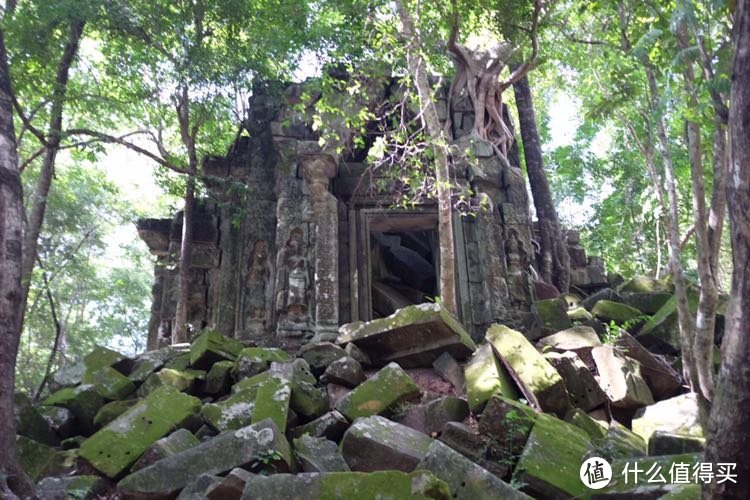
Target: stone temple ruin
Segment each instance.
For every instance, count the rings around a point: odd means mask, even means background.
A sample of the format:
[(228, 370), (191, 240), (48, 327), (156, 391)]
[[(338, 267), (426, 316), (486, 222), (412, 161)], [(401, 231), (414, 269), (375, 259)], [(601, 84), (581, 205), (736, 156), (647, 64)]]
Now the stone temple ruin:
[[(440, 266), (437, 239), (437, 205), (431, 200), (409, 210), (393, 209), (391, 193), (372, 193), (372, 178), (365, 162), (367, 149), (337, 155), (334, 147), (321, 147), (311, 124), (311, 108), (299, 111), (306, 84), (295, 84), (278, 93), (269, 87), (256, 89), (250, 101), (249, 116), (242, 134), (225, 157), (208, 159), (203, 165), (210, 195), (195, 209), (189, 318), (193, 331), (209, 326), (238, 339), (298, 344), (315, 334), (319, 340), (333, 337), (341, 324), (387, 316), (400, 307), (426, 301), (437, 295)], [(471, 188), (476, 198), (489, 201), (490, 210), (480, 210), (475, 217), (453, 214), (459, 319), (475, 339), (482, 337), (490, 323), (533, 328), (534, 285), (529, 271), (536, 258), (528, 191), (515, 146), (507, 158), (498, 156), (490, 145), (470, 136), (474, 113), (469, 98), (453, 100), (448, 111), (444, 92), (437, 104), (443, 122), (451, 111), (455, 149), (477, 161), (453, 161), (456, 185)], [(168, 342), (174, 325), (182, 218), (180, 212), (172, 219), (148, 219), (138, 222), (139, 234), (157, 258), (148, 348)], [(602, 262), (592, 258), (589, 264), (575, 234), (568, 240), (573, 258), (573, 284), (584, 288), (606, 283)], [(391, 90), (385, 85), (378, 98), (384, 99)]]

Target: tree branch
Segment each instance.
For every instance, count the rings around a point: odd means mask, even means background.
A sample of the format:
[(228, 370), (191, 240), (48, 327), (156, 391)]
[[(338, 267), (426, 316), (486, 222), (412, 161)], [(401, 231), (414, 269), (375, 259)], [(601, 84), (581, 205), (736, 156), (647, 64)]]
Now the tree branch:
[(25, 114), (23, 110), (15, 96), (13, 96), (13, 105), (16, 112), (19, 117), (24, 125), (24, 129), (29, 130), (44, 146), (48, 146), (49, 144), (45, 135), (45, 134), (32, 125), (29, 119)]
[(84, 135), (98, 138), (100, 141), (119, 144), (140, 154), (149, 158), (164, 167), (177, 173), (190, 175), (195, 173), (183, 167), (177, 165), (141, 147), (120, 138), (89, 129), (71, 129), (67, 131), (67, 135)]

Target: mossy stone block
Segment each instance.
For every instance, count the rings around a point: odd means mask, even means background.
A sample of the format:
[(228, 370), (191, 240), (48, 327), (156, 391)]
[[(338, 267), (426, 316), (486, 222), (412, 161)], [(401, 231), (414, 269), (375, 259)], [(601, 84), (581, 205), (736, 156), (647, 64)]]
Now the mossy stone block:
[(519, 383), (526, 398), (537, 403), (543, 411), (554, 413), (563, 418), (569, 408), (568, 395), (563, 380), (557, 371), (552, 366), (521, 333), (503, 325), (493, 324), (487, 332), (487, 338), (495, 351), (504, 361), (514, 379)]
[(55, 458), (57, 453), (55, 449), (46, 445), (20, 435), (16, 437), (16, 443), (18, 460), (21, 467), (30, 479), (34, 482), (41, 477), (50, 466)]
[(128, 357), (114, 350), (101, 346), (95, 346), (83, 359), (87, 372), (94, 372), (105, 367), (111, 367), (120, 364), (126, 364), (125, 362), (131, 361)]
[(635, 320), (643, 315), (642, 311), (623, 303), (606, 300), (599, 300), (592, 309), (592, 314), (599, 319), (607, 323), (613, 321), (618, 324), (622, 324), (630, 321)]
[(293, 440), (294, 450), (304, 472), (342, 472), (350, 470), (339, 449), (336, 443), (330, 440), (323, 438), (316, 438), (308, 435), (304, 435)]
[(514, 382), (505, 368), (495, 356), (490, 344), (486, 343), (479, 346), (464, 368), (467, 392), (467, 401), (472, 411), (480, 411), (493, 394), (499, 394), (509, 399), (518, 399), (519, 395)]
[(449, 500), (451, 496), (447, 485), (427, 471), (418, 471), (408, 474), (396, 471), (379, 471), (370, 473), (354, 472), (307, 473), (294, 475), (290, 474), (278, 474), (271, 476), (254, 475), (248, 478), (242, 497), (243, 500), (261, 498), (265, 500), (286, 500), (292, 498), (305, 498), (311, 500), (347, 500), (353, 498), (360, 500), (408, 499), (423, 500), (427, 499), (442, 500)]
[(199, 411), (201, 405), (198, 399), (181, 393), (172, 387), (162, 387), (157, 389), (84, 442), (81, 448), (81, 456), (90, 462), (96, 469), (113, 478), (125, 471), (145, 451), (157, 440), (176, 428)]
[(86, 500), (100, 498), (100, 494), (104, 493), (106, 487), (106, 483), (101, 477), (94, 475), (78, 475), (69, 477), (52, 477), (44, 478), (37, 486), (37, 493), (38, 497), (46, 500), (56, 500), (73, 499)]
[(230, 360), (234, 361), (243, 349), (242, 343), (235, 339), (227, 337), (214, 330), (206, 330), (197, 337), (192, 344), (190, 350), (190, 364), (194, 367), (200, 369), (208, 369), (216, 362), (226, 360)]
[(273, 374), (258, 386), (255, 398), (254, 407), (251, 421), (254, 425), (266, 419), (270, 419), (274, 422), (281, 433), (285, 433), (289, 409), (289, 405), (291, 397), (291, 384), (289, 380), (277, 374)]
[(535, 309), (541, 320), (542, 324), (541, 335), (549, 335), (571, 327), (572, 323), (567, 313), (567, 303), (561, 298), (539, 300), (534, 303)]
[(284, 436), (270, 419), (261, 423), (226, 432), (180, 453), (165, 458), (127, 476), (118, 483), (118, 491), (127, 498), (173, 498), (182, 488), (202, 474), (223, 474), (237, 467), (249, 467), (258, 459), (259, 455), (273, 452), (280, 458), (271, 462), (280, 471), (288, 470), (293, 465), (290, 447)]
[(230, 372), (234, 365), (233, 362), (227, 360), (214, 363), (206, 376), (205, 384), (203, 390), (207, 394), (213, 394), (224, 393), (229, 388), (230, 378)]
[(168, 368), (163, 368), (162, 370), (149, 376), (143, 384), (138, 388), (137, 395), (140, 397), (145, 397), (159, 387), (168, 386), (172, 387), (182, 392), (186, 392), (192, 389), (197, 378), (195, 373)]
[(93, 421), (94, 417), (105, 401), (95, 386), (87, 384), (71, 388), (64, 388), (52, 394), (41, 403), (44, 405), (49, 405), (65, 407), (72, 411), (81, 426), (81, 430), (85, 433), (91, 432), (94, 428)]
[(585, 412), (579, 408), (572, 408), (565, 417), (565, 421), (585, 431), (593, 441), (602, 441), (607, 435), (608, 427), (590, 416)]
[(580, 480), (579, 469), (590, 447), (590, 437), (579, 428), (546, 414), (540, 414), (537, 418), (525, 447), (514, 471), (514, 477), (527, 484), (530, 495), (541, 498), (552, 498), (585, 496), (590, 490)]
[(131, 471), (135, 471), (150, 465), (162, 459), (182, 452), (200, 444), (200, 442), (194, 434), (188, 430), (184, 429), (178, 429), (167, 436), (156, 441), (138, 460), (131, 468)]
[(695, 393), (686, 393), (651, 405), (637, 410), (632, 421), (632, 430), (644, 439), (647, 443), (655, 431), (659, 431), (699, 438), (704, 438), (705, 434), (698, 401)]
[(634, 276), (634, 277), (626, 281), (619, 286), (618, 291), (623, 292), (650, 293), (672, 293), (673, 287), (668, 280), (663, 279), (659, 279), (643, 276)]
[(19, 392), (14, 394), (14, 418), (16, 425), (16, 430), (17, 434), (22, 435), (41, 443), (53, 446), (59, 444), (59, 439), (56, 435), (50, 424), (42, 415), (32, 403), (30, 399), (24, 394)]
[(112, 401), (102, 406), (97, 413), (94, 419), (94, 425), (98, 428), (103, 427), (112, 421), (137, 403), (139, 399)]
[(312, 384), (304, 380), (295, 380), (292, 385), (290, 406), (297, 414), (302, 415), (309, 419), (314, 419), (329, 410), (329, 401), (325, 393)]
[(255, 395), (257, 391), (247, 391), (234, 394), (227, 399), (216, 403), (205, 404), (200, 412), (204, 421), (214, 429), (220, 432), (242, 428), (252, 423), (252, 417), (255, 404)]
[(390, 363), (345, 396), (336, 404), (336, 409), (348, 419), (352, 421), (360, 417), (380, 414), (397, 403), (418, 396), (420, 392), (418, 387), (412, 378), (396, 363)]
[(236, 359), (232, 372), (235, 380), (238, 380), (258, 374), (268, 369), (271, 362), (284, 362), (290, 360), (290, 357), (283, 349), (273, 348), (249, 347), (241, 350)]
[(95, 371), (87, 371), (83, 378), (83, 384), (93, 384), (101, 395), (108, 400), (122, 400), (137, 389), (134, 384), (130, 379), (111, 367), (106, 366)]
[(256, 375), (242, 380), (234, 384), (231, 389), (232, 394), (250, 391), (254, 394), (258, 387), (268, 379), (271, 375), (271, 371), (267, 371)]
[(138, 356), (134, 361), (131, 371), (127, 377), (134, 382), (143, 382), (149, 375), (163, 366), (168, 362), (178, 356), (185, 353), (179, 349), (170, 346), (146, 352)]

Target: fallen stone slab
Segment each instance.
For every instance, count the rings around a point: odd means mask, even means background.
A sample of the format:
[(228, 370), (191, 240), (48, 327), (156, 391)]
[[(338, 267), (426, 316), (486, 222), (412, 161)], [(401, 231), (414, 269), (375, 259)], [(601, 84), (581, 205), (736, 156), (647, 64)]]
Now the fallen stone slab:
[(95, 371), (87, 371), (82, 380), (83, 384), (90, 384), (95, 386), (98, 391), (105, 399), (112, 400), (120, 400), (125, 398), (136, 390), (134, 383), (128, 378), (109, 366), (106, 366)]
[(522, 452), (537, 416), (537, 412), (527, 405), (495, 395), (488, 402), (479, 420), (479, 430), (483, 435), (488, 436), (497, 442), (503, 450), (504, 455), (503, 460), (510, 462)]
[(317, 418), (303, 425), (292, 428), (289, 434), (293, 437), (299, 437), (305, 435), (309, 435), (312, 437), (322, 437), (337, 442), (339, 441), (348, 427), (349, 423), (344, 416), (337, 411), (333, 410), (324, 414)]
[(567, 351), (562, 353), (551, 352), (544, 355), (545, 359), (554, 367), (562, 378), (573, 406), (580, 408), (585, 411), (589, 411), (607, 402), (607, 396), (601, 388), (591, 372), (575, 352)]
[(439, 441), (433, 441), (430, 445), (424, 458), (418, 465), (416, 469), (430, 471), (438, 478), (447, 483), (451, 491), (451, 498), (470, 500), (480, 499), (485, 500), (511, 500), (532, 499), (527, 495), (515, 489), (491, 473)]
[(557, 371), (550, 364), (522, 334), (503, 325), (493, 324), (487, 332), (487, 338), (501, 361), (520, 388), (526, 398), (532, 405), (546, 412), (551, 412), (563, 418), (570, 406), (564, 383)]
[(623, 303), (606, 300), (599, 300), (594, 306), (591, 311), (595, 317), (606, 323), (613, 321), (618, 324), (622, 324), (628, 322), (636, 320), (643, 315), (642, 311)]
[(648, 443), (654, 431), (660, 431), (699, 438), (705, 437), (698, 401), (695, 393), (686, 393), (651, 405), (638, 410), (633, 417), (632, 430), (639, 435)]
[(95, 427), (99, 429), (105, 426), (130, 408), (138, 402), (138, 399), (132, 399), (130, 400), (112, 401), (103, 405), (96, 414), (93, 421)]
[(472, 411), (480, 411), (493, 394), (500, 394), (510, 399), (516, 399), (520, 396), (517, 387), (507, 370), (495, 356), (490, 343), (481, 344), (467, 363), (464, 370), (467, 389), (467, 401)]
[(336, 443), (324, 438), (316, 438), (308, 435), (304, 435), (293, 440), (294, 452), (304, 472), (344, 472), (350, 470), (339, 449)]
[(81, 385), (76, 387), (66, 387), (52, 394), (43, 401), (42, 405), (60, 406), (69, 409), (75, 416), (79, 423), (82, 434), (90, 434), (94, 429), (93, 419), (98, 411), (105, 402), (104, 398), (100, 394), (94, 385)]
[(351, 470), (369, 472), (380, 470), (399, 470), (405, 472), (412, 472), (424, 457), (432, 440), (427, 435), (379, 416), (371, 416), (357, 419), (345, 433), (341, 442), (341, 450), (345, 460)]
[(652, 433), (648, 442), (648, 454), (653, 456), (689, 453), (700, 453), (704, 451), (705, 447), (705, 438), (680, 434), (657, 430)]
[(412, 378), (396, 363), (390, 363), (345, 396), (335, 405), (336, 409), (350, 421), (360, 417), (380, 414), (400, 402), (418, 396), (420, 391)]
[(205, 372), (196, 373), (195, 371), (181, 370), (170, 368), (164, 368), (159, 371), (149, 376), (144, 383), (140, 386), (136, 392), (137, 396), (144, 397), (160, 387), (170, 386), (180, 391), (187, 392), (191, 390), (194, 386), (201, 373), (205, 374)]
[[(14, 394), (14, 415), (16, 434), (25, 436), (38, 442), (52, 446), (58, 445), (60, 441), (54, 429), (58, 428), (58, 425), (52, 425), (52, 421), (45, 418), (25, 394), (18, 392)], [(62, 412), (66, 412), (69, 418), (72, 417), (72, 413), (67, 409), (58, 407), (41, 407), (50, 410), (58, 410)]]
[(223, 474), (237, 467), (250, 467), (262, 453), (272, 465), (281, 470), (288, 470), (293, 466), (289, 445), (283, 435), (270, 419), (260, 423), (248, 426), (238, 430), (223, 433), (190, 449), (163, 459), (122, 479), (118, 484), (118, 492), (125, 498), (171, 498), (192, 480), (201, 474)]
[(289, 414), (289, 405), (291, 397), (291, 384), (289, 380), (282, 376), (277, 374), (272, 374), (267, 379), (258, 386), (257, 392), (255, 398), (251, 422), (256, 424), (268, 419), (272, 420), (282, 434), (286, 431), (287, 422)]
[(645, 276), (635, 276), (630, 279), (622, 283), (618, 288), (619, 292), (652, 293), (672, 293), (674, 287), (668, 280), (652, 278)]
[(321, 379), (323, 383), (333, 383), (353, 388), (366, 380), (366, 377), (360, 363), (351, 357), (346, 356), (332, 362), (326, 369)]
[(584, 496), (590, 491), (579, 478), (579, 469), (590, 447), (590, 439), (584, 431), (572, 425), (546, 414), (539, 414), (535, 422), (521, 456), (515, 468), (514, 477), (526, 484), (522, 490), (537, 498), (566, 498)]
[(204, 491), (204, 495), (210, 500), (239, 500), (242, 496), (246, 482), (251, 478), (254, 474), (240, 468), (234, 468), (226, 476), (210, 483)]
[(127, 469), (156, 441), (178, 427), (200, 410), (200, 399), (183, 394), (171, 387), (164, 387), (156, 390), (86, 440), (81, 447), (80, 454), (98, 470), (113, 479)]
[(661, 357), (652, 354), (635, 338), (625, 331), (621, 330), (614, 345), (630, 358), (638, 361), (641, 367), (641, 374), (650, 389), (655, 400), (662, 400), (672, 397), (682, 389), (682, 377), (668, 362)]
[(400, 309), (390, 316), (367, 322), (356, 322), (341, 326), (336, 344), (352, 343), (368, 354), (372, 362), (379, 367), (394, 361), (405, 368), (429, 367), (442, 353), (447, 352), (459, 360), (465, 360), (476, 348), (474, 342), (460, 323), (443, 308), (437, 304), (420, 304)]
[(228, 398), (219, 402), (206, 404), (201, 408), (201, 415), (204, 421), (213, 429), (219, 432), (231, 430), (236, 430), (251, 424), (253, 412), (255, 405), (255, 396), (256, 392), (248, 391), (242, 391), (232, 395)]
[(597, 442), (596, 453), (601, 457), (611, 461), (621, 458), (634, 457), (642, 457), (648, 455), (646, 443), (640, 436), (634, 433), (629, 429), (616, 421), (612, 420), (607, 431), (605, 438)]
[(347, 356), (346, 351), (341, 347), (330, 342), (311, 342), (304, 345), (300, 350), (300, 355), (308, 364), (313, 374), (319, 375), (323, 373), (330, 364), (343, 357)]
[(181, 452), (200, 444), (200, 442), (188, 429), (179, 429), (169, 435), (156, 441), (145, 453), (143, 453), (130, 469), (133, 472), (148, 466), (164, 458)]
[(106, 483), (101, 477), (93, 475), (80, 475), (68, 477), (48, 477), (43, 479), (37, 484), (36, 491), (38, 498), (46, 500), (65, 500), (69, 499), (92, 500), (100, 497), (104, 492), (106, 487)]
[(242, 343), (235, 339), (224, 336), (216, 330), (204, 330), (193, 342), (190, 348), (189, 361), (190, 365), (200, 370), (209, 369), (215, 362), (226, 360), (234, 361), (240, 353), (244, 347)]
[(225, 478), (210, 474), (201, 474), (193, 479), (182, 489), (177, 497), (177, 500), (205, 500), (207, 492), (215, 485), (222, 481)]
[(133, 365), (128, 377), (132, 382), (144, 382), (149, 375), (163, 366), (169, 361), (178, 356), (187, 352), (187, 348), (178, 348), (173, 346), (170, 346), (150, 351), (147, 351), (140, 355), (133, 361)]
[[(615, 460), (611, 463), (612, 475), (612, 481), (605, 488), (592, 492), (591, 499), (665, 498), (664, 495), (673, 494), (680, 491), (676, 488), (687, 485), (675, 484), (670, 479), (670, 471), (675, 465), (688, 471), (689, 481), (693, 482), (692, 475), (693, 467), (702, 461), (702, 454), (689, 454), (671, 455), (652, 457), (641, 457), (636, 460), (629, 458), (623, 458)], [(701, 498), (699, 489), (696, 495), (691, 495), (688, 490), (687, 494), (679, 495), (673, 498)], [(636, 474), (632, 471), (637, 467), (640, 472)]]
[[(538, 315), (542, 324), (539, 333), (539, 337), (543, 336), (547, 336), (572, 327), (571, 321), (567, 314), (567, 302), (561, 298), (553, 298), (549, 299), (539, 300), (534, 303), (534, 308)], [(529, 340), (536, 340), (536, 338), (532, 338)]]
[(565, 421), (583, 430), (588, 434), (592, 441), (597, 442), (601, 441), (607, 437), (608, 427), (592, 417), (579, 408), (574, 408), (565, 416)]
[(441, 431), (446, 423), (451, 421), (462, 422), (469, 416), (469, 407), (466, 400), (453, 396), (443, 396), (427, 403), (424, 408), (425, 422), (425, 427), (428, 434), (436, 434)]
[(303, 498), (307, 500), (348, 500), (354, 498), (365, 500), (386, 499), (420, 499), (448, 500), (451, 498), (447, 485), (427, 471), (417, 471), (410, 474), (396, 471), (382, 471), (369, 473), (356, 472), (308, 473), (294, 475), (288, 474), (279, 474), (271, 476), (254, 475), (247, 480), (242, 500), (283, 500)]
[[(68, 409), (63, 407), (51, 406), (40, 406), (36, 409), (47, 422), (50, 427), (55, 433), (57, 437), (64, 439), (73, 436), (77, 429), (77, 424), (74, 414)], [(95, 417), (94, 424), (97, 425)]]
[(234, 366), (233, 362), (225, 360), (213, 364), (207, 373), (203, 390), (204, 393), (213, 395), (227, 392), (230, 386), (231, 380), (231, 371)]
[(232, 374), (235, 380), (240, 380), (260, 373), (268, 369), (271, 362), (282, 362), (289, 361), (290, 357), (283, 349), (273, 348), (249, 347), (241, 350), (238, 355), (232, 370)]
[(650, 389), (642, 377), (639, 363), (621, 354), (609, 345), (594, 347), (592, 354), (599, 376), (599, 382), (601, 387), (615, 407), (630, 409), (651, 405), (654, 401)]
[(31, 481), (35, 481), (46, 475), (56, 457), (57, 453), (55, 449), (51, 447), (33, 440), (24, 436), (18, 435), (16, 438), (17, 455), (19, 464)]
[(543, 347), (547, 346), (559, 352), (568, 351), (573, 351), (580, 355), (590, 352), (592, 348), (602, 344), (594, 329), (588, 326), (579, 325), (558, 332), (552, 335), (539, 339), (538, 344)]

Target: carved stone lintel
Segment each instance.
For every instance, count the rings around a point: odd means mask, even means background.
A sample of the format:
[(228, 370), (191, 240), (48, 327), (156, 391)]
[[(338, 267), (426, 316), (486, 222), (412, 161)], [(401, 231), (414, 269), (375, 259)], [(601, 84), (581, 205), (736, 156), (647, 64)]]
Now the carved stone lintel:
[(310, 191), (315, 219), (316, 236), (315, 241), (315, 321), (316, 331), (321, 332), (338, 329), (339, 316), (338, 263), (338, 214), (336, 198), (328, 191), (329, 180), (337, 174), (337, 165), (333, 156), (323, 153), (306, 155), (300, 157), (301, 171)]

